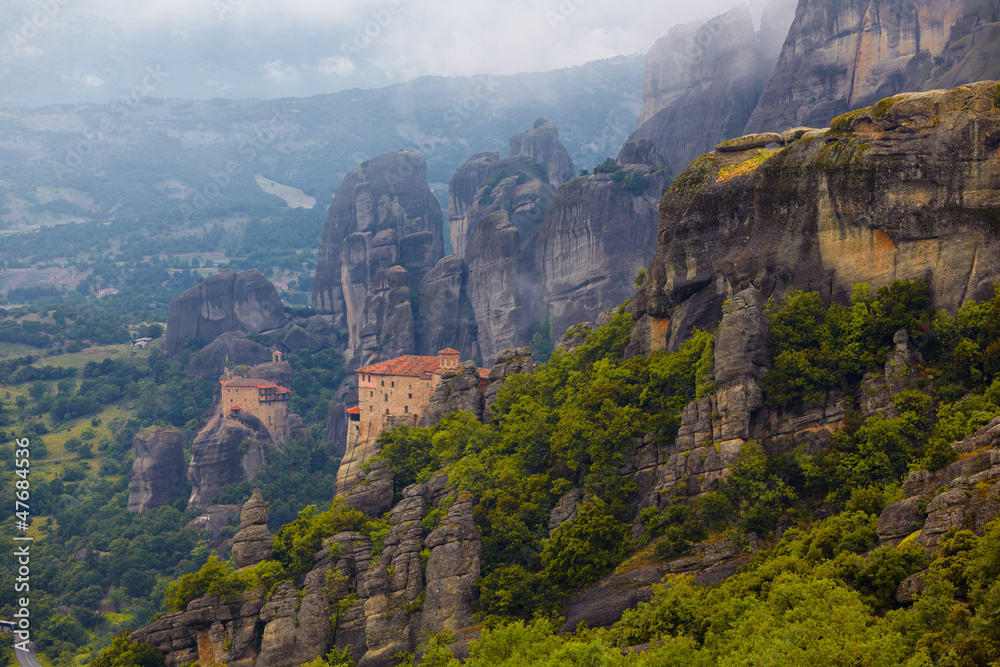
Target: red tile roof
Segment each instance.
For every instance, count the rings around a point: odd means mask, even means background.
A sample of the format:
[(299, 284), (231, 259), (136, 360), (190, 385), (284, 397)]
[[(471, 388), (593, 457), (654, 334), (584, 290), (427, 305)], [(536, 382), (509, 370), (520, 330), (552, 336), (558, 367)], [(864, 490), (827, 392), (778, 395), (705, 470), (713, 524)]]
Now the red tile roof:
[(347, 408), (346, 412), (349, 414), (360, 414), (360, 407), (358, 406), (354, 406), (356, 407)]
[(446, 348), (438, 352), (439, 355), (457, 355), (461, 353), (459, 351), (452, 348)]
[[(420, 377), (425, 374), (439, 373), (440, 365), (439, 357), (433, 356), (405, 355), (360, 368), (355, 372), (376, 375), (386, 375)], [(479, 368), (479, 378), (488, 378), (490, 370)], [(448, 349), (441, 352), (447, 353)]]
[(405, 355), (357, 369), (357, 372), (369, 374), (406, 376), (419, 377), (426, 373), (436, 373), (439, 368), (439, 358), (435, 356)]

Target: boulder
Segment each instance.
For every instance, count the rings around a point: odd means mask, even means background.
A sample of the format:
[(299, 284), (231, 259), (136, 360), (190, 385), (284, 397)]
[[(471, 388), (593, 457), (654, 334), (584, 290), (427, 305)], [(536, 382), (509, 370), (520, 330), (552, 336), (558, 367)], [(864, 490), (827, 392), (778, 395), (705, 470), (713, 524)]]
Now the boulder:
[(246, 334), (240, 331), (222, 333), (212, 342), (201, 350), (189, 362), (185, 368), (184, 373), (188, 379), (199, 378), (214, 381), (218, 380), (225, 369), (227, 360), (235, 365), (253, 365), (268, 361), (271, 356), (269, 350), (261, 345), (247, 338)]
[(756, 149), (761, 149), (771, 144), (783, 144), (784, 140), (782, 135), (777, 133), (769, 132), (746, 135), (735, 139), (727, 140), (716, 145), (715, 149), (720, 152), (737, 152)]
[(429, 403), (427, 411), (421, 419), (421, 426), (435, 426), (448, 414), (458, 411), (467, 411), (473, 413), (481, 421), (484, 408), (484, 395), (481, 385), (480, 372), (474, 361), (465, 361), (458, 371), (445, 373), (435, 389)]
[(214, 341), (220, 334), (233, 331), (241, 331), (245, 333), (258, 333), (277, 329), (288, 323), (283, 304), (274, 286), (257, 270), (248, 270), (236, 274), (227, 270), (211, 276), (179, 295), (170, 305), (164, 350), (170, 356), (180, 353), (189, 339), (197, 338), (207, 343)]
[(240, 529), (233, 538), (232, 557), (239, 568), (250, 567), (272, 556), (272, 537), (267, 527), (268, 515), (268, 505), (263, 499), (259, 489), (254, 489), (250, 499), (243, 506), (240, 517)]
[(324, 348), (326, 343), (299, 326), (292, 326), (282, 340), (282, 345), (289, 350), (293, 352), (303, 352), (307, 354), (312, 354)]

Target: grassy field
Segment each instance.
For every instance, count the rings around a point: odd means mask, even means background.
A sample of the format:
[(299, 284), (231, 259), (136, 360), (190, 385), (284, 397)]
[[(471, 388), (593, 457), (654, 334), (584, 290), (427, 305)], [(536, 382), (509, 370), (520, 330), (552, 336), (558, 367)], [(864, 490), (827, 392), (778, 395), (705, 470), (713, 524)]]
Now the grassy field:
[(148, 348), (144, 350), (134, 350), (127, 344), (88, 347), (80, 352), (69, 354), (70, 353), (49, 357), (44, 357), (35, 362), (36, 365), (42, 365), (81, 369), (90, 361), (98, 362), (108, 358), (123, 360), (133, 360), (136, 365), (142, 365), (152, 350)]
[[(110, 425), (114, 419), (127, 420), (135, 416), (135, 409), (128, 407), (132, 397), (126, 397), (117, 403), (108, 405), (99, 413), (55, 423), (48, 414), (40, 415), (33, 413), (33, 400), (24, 411), (16, 406), (16, 397), (27, 394), (31, 383), (13, 384), (5, 382), (6, 378), (0, 378), (0, 401), (8, 415), (14, 417), (14, 422), (6, 430), (14, 438), (42, 439), (48, 452), (44, 457), (32, 456), (31, 469), (33, 477), (47, 480), (64, 473), (67, 465), (73, 463), (82, 464), (89, 475), (96, 475), (107, 454), (98, 447), (102, 440), (112, 440)], [(149, 355), (149, 350), (134, 350), (126, 344), (88, 348), (78, 353), (41, 358), (34, 364), (81, 369), (89, 362), (112, 358), (142, 364)], [(24, 345), (0, 343), (0, 357), (37, 355), (41, 350)], [(67, 450), (66, 441), (73, 436), (80, 438), (93, 451), (92, 459), (80, 458), (79, 453)], [(28, 533), (38, 540), (44, 539), (50, 531), (45, 526), (50, 517), (34, 516)], [(38, 437), (30, 424), (42, 422), (50, 431)], [(46, 382), (53, 394), (56, 390), (56, 381)], [(75, 380), (77, 387), (82, 380), (79, 376)]]

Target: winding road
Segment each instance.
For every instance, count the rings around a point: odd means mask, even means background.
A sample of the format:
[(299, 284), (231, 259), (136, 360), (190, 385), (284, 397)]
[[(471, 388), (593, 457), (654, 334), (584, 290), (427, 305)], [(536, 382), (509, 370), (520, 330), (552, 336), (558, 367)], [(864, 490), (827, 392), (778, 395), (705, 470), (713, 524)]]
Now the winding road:
[(28, 645), (29, 651), (26, 652), (16, 649), (14, 651), (19, 663), (23, 667), (43, 667), (35, 655), (34, 650), (34, 644), (30, 641)]

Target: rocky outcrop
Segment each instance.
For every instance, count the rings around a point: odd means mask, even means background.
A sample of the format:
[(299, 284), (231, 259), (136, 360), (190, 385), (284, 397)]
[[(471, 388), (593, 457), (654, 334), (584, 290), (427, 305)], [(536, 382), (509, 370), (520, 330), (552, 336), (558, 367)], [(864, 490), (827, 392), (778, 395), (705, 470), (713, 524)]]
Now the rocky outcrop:
[[(225, 422), (220, 392), (217, 388), (211, 405), (196, 427), (191, 446), (192, 457), (187, 470), (187, 477), (192, 485), (191, 503), (199, 507), (208, 507), (217, 495), (232, 485), (252, 480), (266, 464), (266, 449), (273, 448), (282, 451), (286, 436), (302, 438), (311, 446), (312, 438), (299, 416), (289, 411), (287, 418), (287, 432), (271, 431), (253, 415), (245, 415), (238, 426)], [(291, 386), (293, 375), (290, 364), (284, 361), (259, 364), (250, 369), (251, 377), (267, 380), (286, 387)]]
[(240, 604), (224, 604), (214, 598), (204, 597), (190, 602), (185, 611), (166, 614), (148, 626), (132, 633), (131, 638), (155, 646), (166, 655), (166, 667), (180, 667), (193, 661), (202, 664), (222, 663), (234, 667), (263, 667), (264, 663), (258, 662), (258, 650), (261, 627), (259, 616), (262, 604), (256, 599)]
[(212, 342), (221, 334), (233, 331), (241, 331), (245, 333), (258, 333), (278, 329), (288, 322), (283, 305), (275, 288), (259, 271), (249, 270), (236, 274), (229, 271), (224, 271), (209, 277), (180, 295), (171, 303), (164, 348), (167, 355), (175, 355), (182, 350), (189, 339), (197, 338), (204, 342)]
[(547, 177), (548, 184), (557, 187), (575, 176), (574, 164), (568, 153), (559, 140), (558, 130), (554, 124), (544, 119), (539, 119), (532, 130), (515, 135), (509, 139), (509, 156), (524, 155), (530, 157), (533, 162), (544, 167)]
[[(426, 162), (421, 154), (410, 151), (398, 151), (373, 158), (350, 171), (337, 191), (330, 207), (319, 249), (313, 292), (313, 304), (318, 313), (329, 316), (334, 327), (347, 326), (349, 334), (347, 358), (361, 358), (365, 333), (370, 337), (374, 319), (387, 313), (379, 308), (384, 305), (381, 301), (372, 305), (368, 300), (378, 292), (405, 286), (406, 291), (415, 290), (424, 276), (443, 255), (442, 218), (440, 207), (427, 184)], [(412, 325), (394, 345), (413, 351)], [(374, 329), (385, 329), (376, 321)]]
[[(904, 499), (889, 505), (880, 514), (877, 525), (880, 542), (897, 545), (905, 539), (930, 552), (936, 550), (942, 537), (949, 529), (970, 530), (980, 535), (984, 533), (987, 525), (1000, 515), (1000, 425), (1000, 416), (965, 439), (952, 445), (959, 452), (965, 455), (959, 460), (937, 471), (914, 471), (909, 474), (903, 486)], [(900, 592), (904, 596), (912, 593), (905, 589)], [(916, 586), (918, 582), (910, 582), (909, 588)]]
[(376, 459), (371, 462), (369, 471), (364, 477), (363, 481), (350, 488), (344, 500), (345, 504), (358, 510), (373, 518), (379, 518), (392, 507), (394, 497), (393, 474), (390, 466), (387, 461)]
[(328, 560), (321, 560), (306, 576), (301, 592), (290, 582), (282, 583), (260, 611), (260, 620), (265, 624), (261, 634), (260, 653), (257, 663), (257, 667), (296, 667), (325, 654), (331, 642), (330, 613), (330, 603), (325, 589), (327, 572), (333, 564)]
[(185, 368), (184, 373), (187, 378), (198, 378), (217, 381), (225, 369), (227, 360), (236, 365), (251, 365), (266, 362), (271, 356), (267, 348), (247, 338), (246, 334), (240, 331), (222, 333), (212, 342), (201, 350), (189, 362)]
[(583, 502), (585, 495), (583, 489), (573, 489), (562, 496), (557, 502), (550, 512), (548, 527), (549, 537), (552, 533), (560, 524), (574, 520), (577, 516), (580, 504)]
[(269, 512), (268, 505), (263, 499), (259, 489), (254, 489), (250, 499), (243, 505), (240, 517), (240, 529), (233, 538), (232, 556), (238, 568), (250, 567), (270, 558), (272, 554), (272, 537), (267, 526)]
[(403, 266), (395, 265), (376, 274), (367, 294), (361, 322), (362, 326), (357, 335), (357, 346), (354, 351), (354, 359), (392, 358), (406, 354), (412, 354), (415, 346), (415, 332), (410, 285), (410, 273)]
[(212, 505), (204, 509), (204, 513), (188, 522), (185, 526), (199, 530), (207, 530), (211, 535), (213, 540), (219, 539), (223, 529), (231, 525), (234, 519), (240, 515), (240, 507), (237, 505)]
[(654, 44), (647, 55), (643, 97), (644, 101), (638, 128), (630, 139), (652, 139), (674, 173), (679, 173), (694, 158), (708, 151), (720, 141), (741, 135), (757, 103), (774, 63), (774, 33), (779, 29), (769, 23), (758, 37), (748, 7), (737, 7), (703, 24), (691, 24), (676, 26)]
[(836, 3), (813, 0), (801, 2), (776, 66), (745, 129), (749, 132), (776, 131), (795, 125), (823, 126), (832, 117), (905, 91), (931, 90), (1000, 77), (1000, 57), (996, 48), (1000, 35), (1000, 16), (996, 5), (975, 0), (916, 0), (904, 4), (883, 0), (861, 3)]
[[(248, 429), (224, 425), (221, 416), (210, 419), (207, 426), (196, 433), (191, 445), (192, 459), (188, 467), (187, 476), (192, 485), (192, 493), (189, 503), (199, 507), (206, 507), (212, 503), (215, 497), (232, 485), (253, 479), (266, 463), (265, 448), (274, 444), (269, 439), (260, 440)], [(221, 404), (213, 404), (221, 413)]]
[(517, 374), (534, 372), (534, 365), (531, 355), (531, 349), (525, 345), (512, 349), (508, 348), (497, 354), (494, 358), (494, 364), (489, 374), (484, 401), (483, 422), (490, 423), (492, 415), (492, 406), (496, 403), (497, 396), (507, 377)]
[(281, 344), (284, 349), (294, 352), (299, 352), (307, 354), (312, 354), (326, 347), (326, 342), (308, 332), (306, 329), (298, 326), (292, 326), (282, 339)]
[(468, 273), (465, 263), (455, 254), (441, 259), (424, 277), (416, 290), (421, 306), (415, 323), (416, 355), (434, 356), (439, 350), (451, 347), (459, 350), (463, 358), (472, 358), (477, 352), (475, 337), (475, 319), (471, 304), (466, 296)]
[(642, 439), (628, 471), (639, 485), (641, 503), (657, 506), (663, 498), (695, 496), (713, 490), (739, 455), (745, 442), (751, 438), (762, 438), (770, 432), (758, 428), (767, 418), (760, 411), (763, 406), (762, 393), (758, 382), (771, 364), (768, 336), (768, 326), (759, 291), (751, 287), (732, 296), (726, 307), (716, 334), (714, 378), (716, 390), (688, 404), (682, 412), (680, 427), (673, 442), (665, 443), (650, 434)]
[[(551, 322), (553, 340), (558, 340), (570, 326), (583, 321), (594, 321), (603, 309), (618, 306), (634, 293), (636, 274), (648, 265), (654, 253), (659, 203), (668, 180), (663, 161), (649, 140), (629, 141), (620, 154), (618, 171), (577, 178), (564, 185), (550, 204), (548, 214), (535, 243), (534, 268), (539, 302), (546, 305)], [(640, 164), (624, 160), (646, 160)]]
[(883, 374), (866, 374), (862, 382), (862, 393), (861, 400), (863, 416), (867, 417), (877, 412), (883, 413), (890, 418), (898, 417), (899, 413), (893, 406), (894, 397), (905, 390), (918, 388), (917, 378), (918, 374), (917, 364), (921, 361), (920, 354), (910, 346), (908, 333), (903, 329), (894, 334), (894, 348), (884, 365)]
[(129, 488), (128, 511), (143, 514), (176, 498), (180, 492), (184, 481), (184, 472), (185, 466), (182, 435), (178, 430), (170, 428), (151, 427), (137, 434), (133, 440), (132, 446), (135, 456), (129, 475)]
[(467, 250), (469, 271), (468, 295), (474, 311), (478, 328), (478, 344), (484, 358), (490, 358), (504, 348), (512, 347), (527, 341), (529, 302), (524, 292), (520, 261), (520, 236), (516, 227), (512, 224), (506, 210), (488, 214), (477, 222), (471, 231)]
[(450, 234), (454, 252), (461, 257), (466, 257), (469, 234), (476, 223), (487, 214), (504, 210), (521, 234), (522, 250), (533, 240), (545, 218), (549, 203), (556, 192), (556, 187), (548, 181), (545, 165), (537, 163), (527, 154), (513, 154), (501, 160), (495, 151), (476, 155), (461, 166), (449, 185), (449, 210)]
[(421, 635), (432, 636), (440, 632), (455, 632), (473, 625), (472, 612), (475, 595), (474, 584), (480, 573), (481, 545), (480, 534), (473, 517), (474, 498), (469, 494), (462, 494), (457, 498), (439, 527), (432, 531), (424, 540), (424, 546), (430, 550), (426, 568), (426, 591), (421, 620)]
[(430, 400), (426, 414), (421, 419), (420, 426), (435, 426), (448, 414), (458, 411), (467, 411), (473, 413), (477, 419), (482, 419), (484, 404), (484, 395), (482, 390), (479, 369), (474, 361), (466, 361), (458, 371), (443, 374)]
[(473, 155), (459, 167), (449, 184), (449, 200), (448, 204), (449, 232), (453, 252), (460, 257), (465, 257), (465, 247), (473, 216), (473, 209), (477, 202), (477, 195), (484, 184), (491, 180), (491, 172), (500, 160), (500, 153), (496, 151), (487, 151)]
[(629, 348), (629, 354), (676, 348), (694, 326), (714, 327), (730, 294), (755, 284), (765, 299), (792, 287), (818, 292), (826, 299), (847, 300), (851, 285), (865, 281), (875, 290), (897, 279), (922, 278), (928, 283), (934, 305), (954, 311), (969, 299), (988, 299), (1000, 274), (1000, 246), (992, 221), (1000, 207), (1000, 169), (995, 156), (1000, 143), (1000, 116), (994, 112), (994, 85), (985, 83), (944, 91), (903, 95), (836, 120), (832, 130), (805, 135), (785, 148), (765, 152), (711, 153), (694, 162), (666, 193), (661, 206), (657, 253), (631, 306), (637, 321)]

